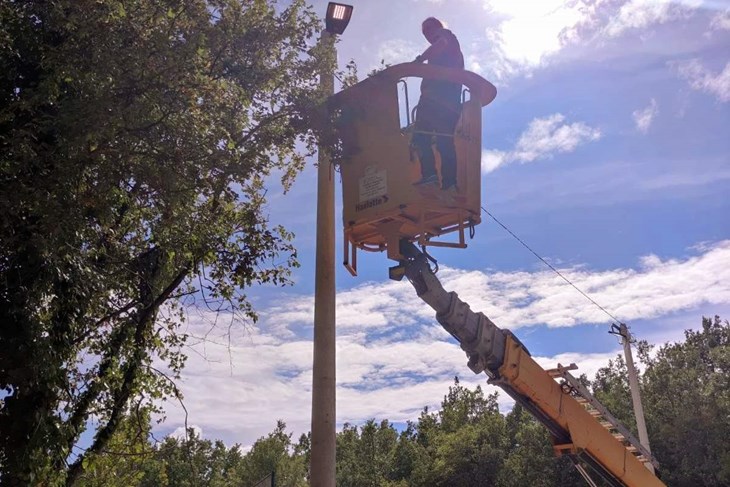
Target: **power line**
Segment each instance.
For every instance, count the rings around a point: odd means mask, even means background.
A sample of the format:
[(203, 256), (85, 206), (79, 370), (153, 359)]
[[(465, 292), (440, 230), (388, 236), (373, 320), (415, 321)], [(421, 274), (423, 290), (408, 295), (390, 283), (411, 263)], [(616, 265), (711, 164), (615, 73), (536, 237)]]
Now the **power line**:
[(574, 284), (565, 276), (530, 247), (519, 237), (514, 233), (505, 225), (487, 210), (482, 205), (481, 209), (498, 224), (535, 256), (566, 282), (607, 315), (613, 320), (618, 323), (622, 323), (618, 319), (584, 292)]

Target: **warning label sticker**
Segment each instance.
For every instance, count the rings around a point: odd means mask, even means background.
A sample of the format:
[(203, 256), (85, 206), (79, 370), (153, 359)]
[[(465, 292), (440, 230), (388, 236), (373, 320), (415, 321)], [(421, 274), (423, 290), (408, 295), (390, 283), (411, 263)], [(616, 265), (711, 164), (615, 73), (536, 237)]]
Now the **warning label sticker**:
[(366, 173), (359, 181), (359, 201), (362, 203), (383, 196), (387, 194), (387, 179), (385, 170), (378, 171), (376, 167), (371, 166), (366, 169)]

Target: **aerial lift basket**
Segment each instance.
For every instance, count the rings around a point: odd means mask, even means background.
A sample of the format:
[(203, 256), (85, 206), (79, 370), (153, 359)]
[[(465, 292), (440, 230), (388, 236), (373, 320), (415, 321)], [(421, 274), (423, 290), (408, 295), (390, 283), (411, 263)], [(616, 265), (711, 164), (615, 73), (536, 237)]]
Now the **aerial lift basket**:
[[(386, 251), (389, 258), (400, 261), (399, 240), (404, 238), (421, 245), (466, 248), (465, 233), (481, 222), (481, 163), (482, 109), (496, 97), (496, 88), (478, 75), (467, 71), (413, 63), (407, 63), (391, 67), (333, 96), (328, 106), (334, 112), (342, 147), (340, 166), (342, 181), (345, 267), (355, 276), (357, 271), (357, 248), (372, 251)], [(457, 154), (457, 183), (455, 191), (442, 191), (438, 185), (418, 186), (413, 184), (421, 178), (419, 159), (410, 144), (414, 126), (406, 92), (405, 101), (405, 117), (401, 117), (398, 95), (398, 83), (410, 77), (446, 80), (466, 86), (462, 98), (461, 116), (453, 135)], [(457, 240), (443, 241), (435, 238), (455, 231)], [(435, 150), (437, 168), (440, 175), (440, 156)]]

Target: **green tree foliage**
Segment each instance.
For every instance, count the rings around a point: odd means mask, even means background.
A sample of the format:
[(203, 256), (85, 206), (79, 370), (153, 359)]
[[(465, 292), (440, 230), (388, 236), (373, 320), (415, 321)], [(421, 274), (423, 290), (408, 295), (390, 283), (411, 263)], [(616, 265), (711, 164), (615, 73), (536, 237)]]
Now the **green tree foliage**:
[(149, 471), (138, 486), (142, 487), (163, 485), (176, 486), (234, 487), (254, 485), (258, 481), (274, 471), (277, 486), (286, 487), (306, 487), (307, 464), (300, 445), (292, 445), (291, 434), (286, 432), (286, 424), (279, 421), (274, 431), (256, 441), (248, 453), (242, 455), (240, 445), (227, 448), (219, 441), (213, 442), (200, 438), (190, 429), (187, 439), (167, 438), (155, 451), (155, 461), (164, 466), (163, 470)]
[(687, 487), (701, 485), (707, 487), (730, 486), (730, 325), (717, 316), (713, 319), (703, 318), (701, 331), (685, 331), (685, 342), (666, 344), (660, 348), (654, 357), (644, 354), (646, 369), (642, 382), (642, 397), (647, 414), (647, 423), (652, 449), (662, 465), (662, 477), (669, 487)]
[[(409, 422), (396, 438), (394, 428), (385, 420), (378, 425), (372, 420), (359, 427), (346, 425), (338, 435), (337, 458), (337, 486), (359, 486), (412, 487), (489, 485), (504, 487), (528, 485), (572, 487), (582, 486), (581, 480), (566, 459), (555, 459), (547, 431), (518, 407), (506, 417), (498, 411), (497, 394), (485, 395), (480, 387), (471, 390), (461, 385), (457, 378), (442, 401), (440, 410), (435, 414), (424, 408), (417, 422)], [(383, 438), (380, 442), (371, 439)]]
[(368, 420), (360, 427), (345, 424), (342, 431), (337, 435), (337, 485), (345, 487), (365, 487), (389, 485), (394, 475), (393, 470), (394, 458), (398, 437), (398, 433), (387, 420), (377, 423), (373, 420)]
[[(84, 471), (79, 478), (78, 485), (82, 487), (127, 487), (133, 485), (140, 485), (143, 478), (149, 476), (150, 472), (158, 472), (157, 478), (164, 479), (164, 465), (158, 461), (156, 451), (149, 441), (151, 429), (149, 408), (134, 408), (132, 413), (125, 416), (104, 450), (87, 455), (84, 460), (85, 466)], [(159, 484), (166, 485), (166, 481)]]
[(308, 465), (306, 458), (302, 453), (303, 447), (301, 443), (295, 446), (291, 441), (291, 434), (286, 433), (286, 424), (282, 421), (278, 421), (275, 430), (266, 437), (256, 441), (251, 450), (243, 459), (238, 475), (238, 485), (250, 486), (271, 472), (275, 472), (276, 485), (282, 487), (302, 487), (308, 485), (306, 480)]
[(571, 463), (567, 457), (555, 458), (549, 432), (518, 404), (507, 414), (505, 419), (508, 437), (510, 441), (507, 451), (506, 457), (498, 485), (505, 487), (533, 486), (538, 487), (584, 487), (585, 483), (576, 473)]
[[(291, 443), (291, 434), (286, 432), (286, 426), (281, 420), (270, 434), (257, 440), (248, 452), (244, 454), (240, 445), (226, 446), (220, 441), (213, 441), (201, 438), (191, 427), (184, 438), (168, 437), (156, 444), (150, 437), (140, 435), (140, 428), (137, 418), (125, 418), (123, 426), (116, 431), (110, 444), (120, 448), (115, 451), (107, 451), (87, 457), (87, 466), (77, 482), (80, 487), (114, 486), (125, 487), (250, 487), (261, 479), (274, 472), (277, 487), (303, 487), (307, 485), (307, 458), (304, 453), (306, 446), (300, 441), (297, 445)], [(143, 427), (145, 434), (149, 434), (150, 426), (148, 422)], [(123, 448), (134, 444), (134, 450)]]
[(154, 449), (153, 461), (147, 463), (144, 475), (136, 485), (140, 487), (167, 486), (194, 487), (231, 487), (236, 486), (236, 478), (241, 465), (242, 457), (238, 445), (228, 448), (220, 441), (213, 442), (199, 437), (192, 428), (188, 430), (187, 437), (179, 439), (168, 437)]
[[(0, 324), (0, 384), (6, 395), (0, 414), (0, 474), (7, 485), (72, 484), (80, 478), (89, 457), (105, 452), (129, 410), (130, 400), (141, 396), (151, 401), (174, 392), (170, 382), (149, 366), (156, 355), (177, 372), (185, 362), (178, 350), (186, 337), (177, 333), (185, 298), (198, 291), (208, 305), (255, 320), (255, 314), (241, 290), (255, 283), (285, 284), (296, 259), (287, 231), (270, 225), (265, 216), (263, 178), (277, 170), (286, 188), (303, 163), (307, 145), (306, 118), (318, 102), (316, 73), (333, 59), (309, 52), (319, 21), (300, 0), (278, 5), (262, 0), (60, 0), (0, 2)], [(88, 453), (71, 455), (83, 431), (93, 427)]]
[(444, 398), (439, 416), (439, 433), (432, 447), (434, 462), (433, 485), (444, 486), (454, 486), (472, 483), (476, 485), (494, 485), (500, 474), (507, 442), (504, 419), (499, 412), (496, 393), (485, 397), (480, 386), (473, 391), (461, 386), (457, 377)]
[[(427, 485), (430, 478), (433, 463), (427, 449), (419, 439), (425, 436), (420, 434), (424, 428), (425, 423), (419, 422), (419, 424), (408, 422), (406, 429), (402, 431), (399, 437), (393, 453), (393, 463), (391, 469), (393, 482), (393, 486), (420, 485)], [(421, 417), (429, 413), (425, 410)]]

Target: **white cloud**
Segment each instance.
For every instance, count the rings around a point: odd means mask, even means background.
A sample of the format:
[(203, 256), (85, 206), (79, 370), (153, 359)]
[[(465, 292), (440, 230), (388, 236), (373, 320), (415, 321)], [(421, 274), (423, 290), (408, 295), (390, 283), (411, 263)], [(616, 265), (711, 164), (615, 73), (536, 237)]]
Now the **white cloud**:
[(647, 132), (654, 120), (654, 119), (658, 113), (658, 106), (656, 100), (652, 98), (649, 105), (645, 108), (634, 111), (632, 114), (635, 124), (638, 130), (643, 133), (647, 133)]
[(635, 29), (643, 29), (654, 24), (662, 23), (684, 17), (690, 13), (692, 9), (698, 7), (701, 2), (685, 2), (684, 5), (676, 1), (670, 0), (630, 0), (622, 5), (614, 16), (611, 17), (604, 29), (605, 34), (612, 37), (618, 36), (628, 30)]
[[(683, 260), (663, 260), (656, 256), (642, 258), (640, 269), (617, 269), (600, 272), (591, 272), (579, 267), (560, 269), (572, 282), (622, 320), (647, 319), (692, 308), (704, 303), (719, 304), (730, 302), (730, 284), (725, 283), (730, 277), (730, 241), (723, 241), (700, 255)], [(455, 290), (476, 310), (482, 310), (502, 326), (512, 328), (540, 324), (557, 327), (572, 326), (581, 323), (597, 323), (606, 321), (608, 317), (553, 273), (548, 271), (529, 273), (497, 273), (485, 274), (479, 271), (464, 271), (450, 270), (445, 280), (450, 288)]]
[(715, 74), (707, 68), (697, 59), (692, 59), (684, 61), (670, 63), (681, 78), (687, 80), (693, 89), (714, 95), (719, 101), (724, 102), (730, 101), (730, 62), (728, 62), (720, 73)]
[(730, 9), (728, 9), (717, 13), (712, 19), (709, 27), (713, 30), (730, 30)]
[(523, 66), (538, 66), (545, 57), (557, 51), (562, 47), (561, 32), (565, 29), (575, 25), (582, 20), (584, 15), (581, 8), (581, 2), (573, 2), (567, 3), (560, 0), (545, 0), (538, 2), (517, 2), (510, 0), (489, 0), (485, 5), (489, 15), (498, 15), (504, 17), (493, 40), (499, 42), (502, 53), (507, 60)]
[[(638, 268), (615, 269), (598, 272), (579, 266), (557, 268), (580, 288), (623, 320), (646, 319), (692, 308), (704, 304), (730, 303), (730, 239), (713, 245), (706, 245), (700, 254), (683, 260), (676, 259), (664, 260), (654, 254), (640, 258)], [(566, 327), (586, 323), (603, 323), (609, 318), (551, 271), (486, 272), (475, 270), (462, 270), (444, 267), (439, 276), (445, 287), (456, 292), (475, 310), (484, 312), (500, 325), (511, 329), (544, 324), (553, 327)], [(338, 328), (342, 336), (349, 336), (354, 343), (368, 343), (370, 334), (396, 329), (408, 331), (413, 339), (426, 337), (422, 323), (432, 323), (433, 312), (413, 297), (413, 290), (407, 282), (370, 283), (338, 293)], [(272, 310), (262, 315), (264, 322), (282, 323), (287, 326), (310, 325), (313, 318), (312, 314), (294, 319), (279, 310)], [(354, 308), (356, 312), (344, 312), (345, 308)]]
[(565, 115), (558, 113), (546, 117), (534, 119), (529, 123), (528, 127), (520, 136), (512, 151), (487, 150), (482, 153), (482, 171), (487, 174), (502, 165), (514, 162), (526, 163), (541, 159), (551, 158), (556, 153), (564, 153), (574, 151), (577, 146), (590, 141), (598, 140), (601, 136), (600, 130), (589, 126), (583, 122), (565, 123)]
[(538, 2), (523, 2), (507, 0), (485, 0), (484, 6), (489, 24), (484, 31), (484, 39), (475, 45), (472, 50), (478, 53), (468, 57), (466, 64), (479, 73), (483, 66), (489, 66), (489, 77), (500, 83), (518, 74), (529, 74), (535, 68), (545, 63), (547, 58), (562, 49), (568, 43), (563, 33), (587, 20), (583, 1), (566, 3), (561, 0), (545, 0)]
[[(537, 2), (506, 0), (483, 0), (489, 24), (486, 28), (484, 37), (475, 49), (477, 53), (468, 57), (467, 64), (480, 72), (484, 66), (488, 66), (490, 78), (502, 83), (516, 75), (523, 74), (529, 76), (535, 68), (546, 65), (554, 56), (569, 46), (590, 43), (599, 44), (637, 30), (643, 38), (653, 26), (687, 18), (702, 6), (702, 0), (544, 0)], [(725, 18), (718, 18), (714, 25), (725, 26)]]
[[(401, 421), (417, 418), (423, 406), (437, 407), (456, 374), (469, 388), (481, 384), (487, 392), (495, 390), (485, 384), (485, 375), (475, 376), (466, 367), (466, 356), (434, 319), (434, 311), (417, 299), (409, 283), (368, 283), (339, 293), (337, 354), (338, 422), (359, 422), (371, 418)], [(273, 429), (277, 419), (283, 419), (296, 436), (310, 429), (312, 340), (293, 336), (302, 327), (312, 328), (311, 296), (291, 298), (299, 312), (288, 314), (288, 306), (263, 310), (261, 329), (211, 328), (212, 319), (206, 315), (189, 317), (188, 332), (198, 337), (208, 333), (208, 341), (194, 344), (180, 383), (191, 424), (199, 425), (211, 438), (221, 438), (229, 444), (238, 442), (246, 446)], [(636, 268), (591, 271), (583, 267), (558, 268), (573, 282), (618, 317), (627, 321), (663, 317), (702, 306), (730, 303), (730, 240), (696, 247), (696, 255), (682, 259), (663, 259), (655, 255), (643, 256)], [(590, 323), (607, 323), (607, 316), (551, 272), (484, 272), (444, 268), (439, 275), (446, 289), (454, 291), (475, 310), (484, 312), (499, 326), (512, 329), (541, 324), (559, 327)], [(566, 345), (564, 353), (551, 357), (534, 357), (544, 367), (577, 362), (580, 373), (592, 375), (620, 350), (617, 343), (612, 353), (582, 354)], [(168, 403), (166, 428), (181, 428), (185, 414), (175, 403)], [(501, 393), (501, 407), (509, 407), (511, 400)], [(345, 313), (346, 307), (354, 307), (357, 312)]]
[(523, 162), (530, 162), (540, 158), (548, 157), (554, 152), (569, 152), (585, 141), (596, 140), (601, 136), (600, 130), (592, 128), (581, 122), (569, 124), (564, 123), (565, 117), (561, 114), (557, 113), (548, 117), (534, 120), (529, 124), (527, 131), (522, 134), (516, 145), (514, 152), (516, 160)]
[[(424, 317), (423, 310), (419, 303), (406, 299), (411, 291), (410, 285), (405, 282), (389, 281), (385, 283), (365, 284), (355, 289), (338, 292), (337, 298), (337, 315), (338, 331), (348, 334), (351, 329), (370, 329), (384, 332), (396, 326), (415, 323), (412, 317), (417, 316)], [(267, 325), (285, 328), (294, 324), (307, 325), (311, 324), (314, 313), (314, 301), (312, 296), (299, 296), (287, 300), (283, 306), (270, 308), (262, 314), (262, 318)]]
[(487, 173), (491, 172), (507, 162), (511, 162), (510, 155), (508, 152), (497, 150), (486, 150), (482, 152), (481, 162), (482, 172)]

